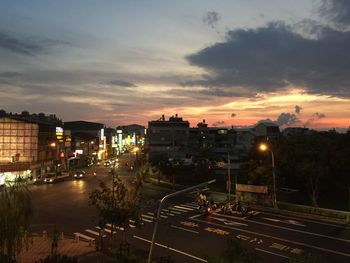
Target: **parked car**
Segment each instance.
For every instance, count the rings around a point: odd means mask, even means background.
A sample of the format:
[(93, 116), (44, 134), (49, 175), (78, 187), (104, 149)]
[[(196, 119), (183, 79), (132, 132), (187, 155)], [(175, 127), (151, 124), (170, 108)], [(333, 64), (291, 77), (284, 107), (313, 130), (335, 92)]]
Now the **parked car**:
[(85, 177), (85, 171), (75, 171), (73, 174), (73, 178), (76, 179), (81, 179)]

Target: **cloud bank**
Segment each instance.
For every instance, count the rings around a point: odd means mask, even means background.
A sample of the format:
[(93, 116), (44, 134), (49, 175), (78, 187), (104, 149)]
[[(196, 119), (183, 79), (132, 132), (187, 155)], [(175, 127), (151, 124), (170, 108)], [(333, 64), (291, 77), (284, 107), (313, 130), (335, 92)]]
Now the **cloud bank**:
[(199, 85), (218, 88), (230, 88), (232, 92), (238, 87), (244, 87), (248, 90), (255, 92), (272, 92), (294, 85), (303, 87), (310, 93), (332, 95), (344, 97), (350, 97), (349, 87), (350, 83), (350, 53), (348, 52), (350, 44), (350, 32), (337, 31), (329, 28), (322, 28), (317, 39), (306, 38), (294, 32), (283, 23), (271, 23), (267, 26), (255, 29), (241, 29), (228, 32), (226, 42), (217, 43), (198, 52), (187, 56), (187, 60), (193, 65), (201, 67), (209, 73), (201, 78), (203, 79), (187, 83), (189, 85)]

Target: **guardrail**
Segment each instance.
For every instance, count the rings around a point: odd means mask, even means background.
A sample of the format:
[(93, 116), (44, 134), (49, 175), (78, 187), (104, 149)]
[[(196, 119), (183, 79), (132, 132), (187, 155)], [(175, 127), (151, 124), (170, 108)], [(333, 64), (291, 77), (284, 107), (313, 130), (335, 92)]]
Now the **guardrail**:
[(350, 212), (346, 211), (337, 210), (324, 208), (316, 207), (301, 205), (282, 202), (278, 202), (278, 205), (279, 209), (287, 210), (289, 211), (302, 213), (315, 215), (328, 218), (332, 218), (342, 220), (349, 222), (350, 222)]

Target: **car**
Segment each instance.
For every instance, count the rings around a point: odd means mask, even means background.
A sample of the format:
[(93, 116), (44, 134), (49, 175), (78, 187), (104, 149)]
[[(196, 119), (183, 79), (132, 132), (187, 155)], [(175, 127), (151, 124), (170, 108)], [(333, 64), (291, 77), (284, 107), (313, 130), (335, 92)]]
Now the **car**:
[(111, 161), (106, 161), (105, 163), (104, 161), (104, 166), (108, 167), (111, 163), (109, 162)]
[(57, 177), (56, 173), (47, 173), (44, 177), (43, 181), (45, 182), (43, 183), (51, 183), (55, 182)]
[(73, 178), (76, 179), (81, 179), (85, 177), (85, 171), (75, 171), (73, 174)]

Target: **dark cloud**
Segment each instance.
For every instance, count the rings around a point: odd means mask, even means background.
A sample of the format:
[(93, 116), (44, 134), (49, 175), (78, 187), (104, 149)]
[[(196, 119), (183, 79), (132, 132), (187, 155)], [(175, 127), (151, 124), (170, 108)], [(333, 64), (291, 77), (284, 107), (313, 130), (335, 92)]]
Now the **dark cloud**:
[(302, 109), (302, 107), (298, 105), (295, 105), (295, 113), (300, 114)]
[(274, 124), (280, 126), (291, 126), (300, 123), (300, 120), (296, 114), (292, 113), (282, 113), (278, 116), (277, 120), (265, 119), (259, 120), (257, 123), (257, 124), (262, 123), (267, 123)]
[(201, 67), (209, 72), (199, 80), (185, 83), (189, 85), (199, 85), (217, 89), (228, 88), (234, 93), (240, 86), (251, 92), (270, 92), (286, 88), (290, 85), (302, 86), (310, 93), (332, 95), (344, 97), (349, 97), (350, 77), (350, 55), (349, 51), (350, 41), (350, 32), (339, 31), (324, 27), (317, 27), (317, 38), (308, 38), (295, 32), (295, 28), (286, 25), (282, 23), (275, 22), (263, 27), (255, 29), (240, 29), (227, 32), (226, 41), (212, 45), (186, 57), (190, 64)]
[(221, 19), (219, 14), (217, 12), (213, 11), (208, 11), (202, 18), (202, 22), (207, 25), (214, 29), (218, 32), (217, 28), (217, 24), (220, 19)]
[(0, 32), (0, 48), (4, 49), (11, 52), (23, 55), (32, 56), (43, 53), (46, 53), (50, 47), (58, 45), (68, 45), (69, 43), (67, 42), (45, 38), (37, 37), (21, 37), (11, 33), (5, 32)]
[(218, 121), (212, 124), (213, 127), (217, 127), (224, 126), (225, 125), (225, 121)]
[(133, 87), (137, 87), (136, 85), (130, 82), (129, 82), (122, 80), (113, 80), (108, 83), (108, 84), (116, 86), (125, 87), (129, 87), (129, 88)]
[(314, 123), (314, 122), (318, 120), (326, 117), (326, 115), (322, 113), (317, 112), (313, 114), (312, 115), (305, 123), (304, 126), (309, 126)]
[(281, 113), (278, 117), (275, 123), (280, 126), (290, 126), (300, 122), (299, 118), (294, 114), (292, 113)]
[(0, 78), (7, 78), (5, 79), (10, 78), (10, 79), (12, 78), (16, 78), (21, 76), (22, 74), (18, 72), (0, 72)]
[(337, 26), (342, 29), (343, 29), (347, 28), (350, 24), (350, 1), (348, 0), (323, 0), (321, 5), (318, 11), (320, 15), (324, 17), (328, 20), (332, 22)]

